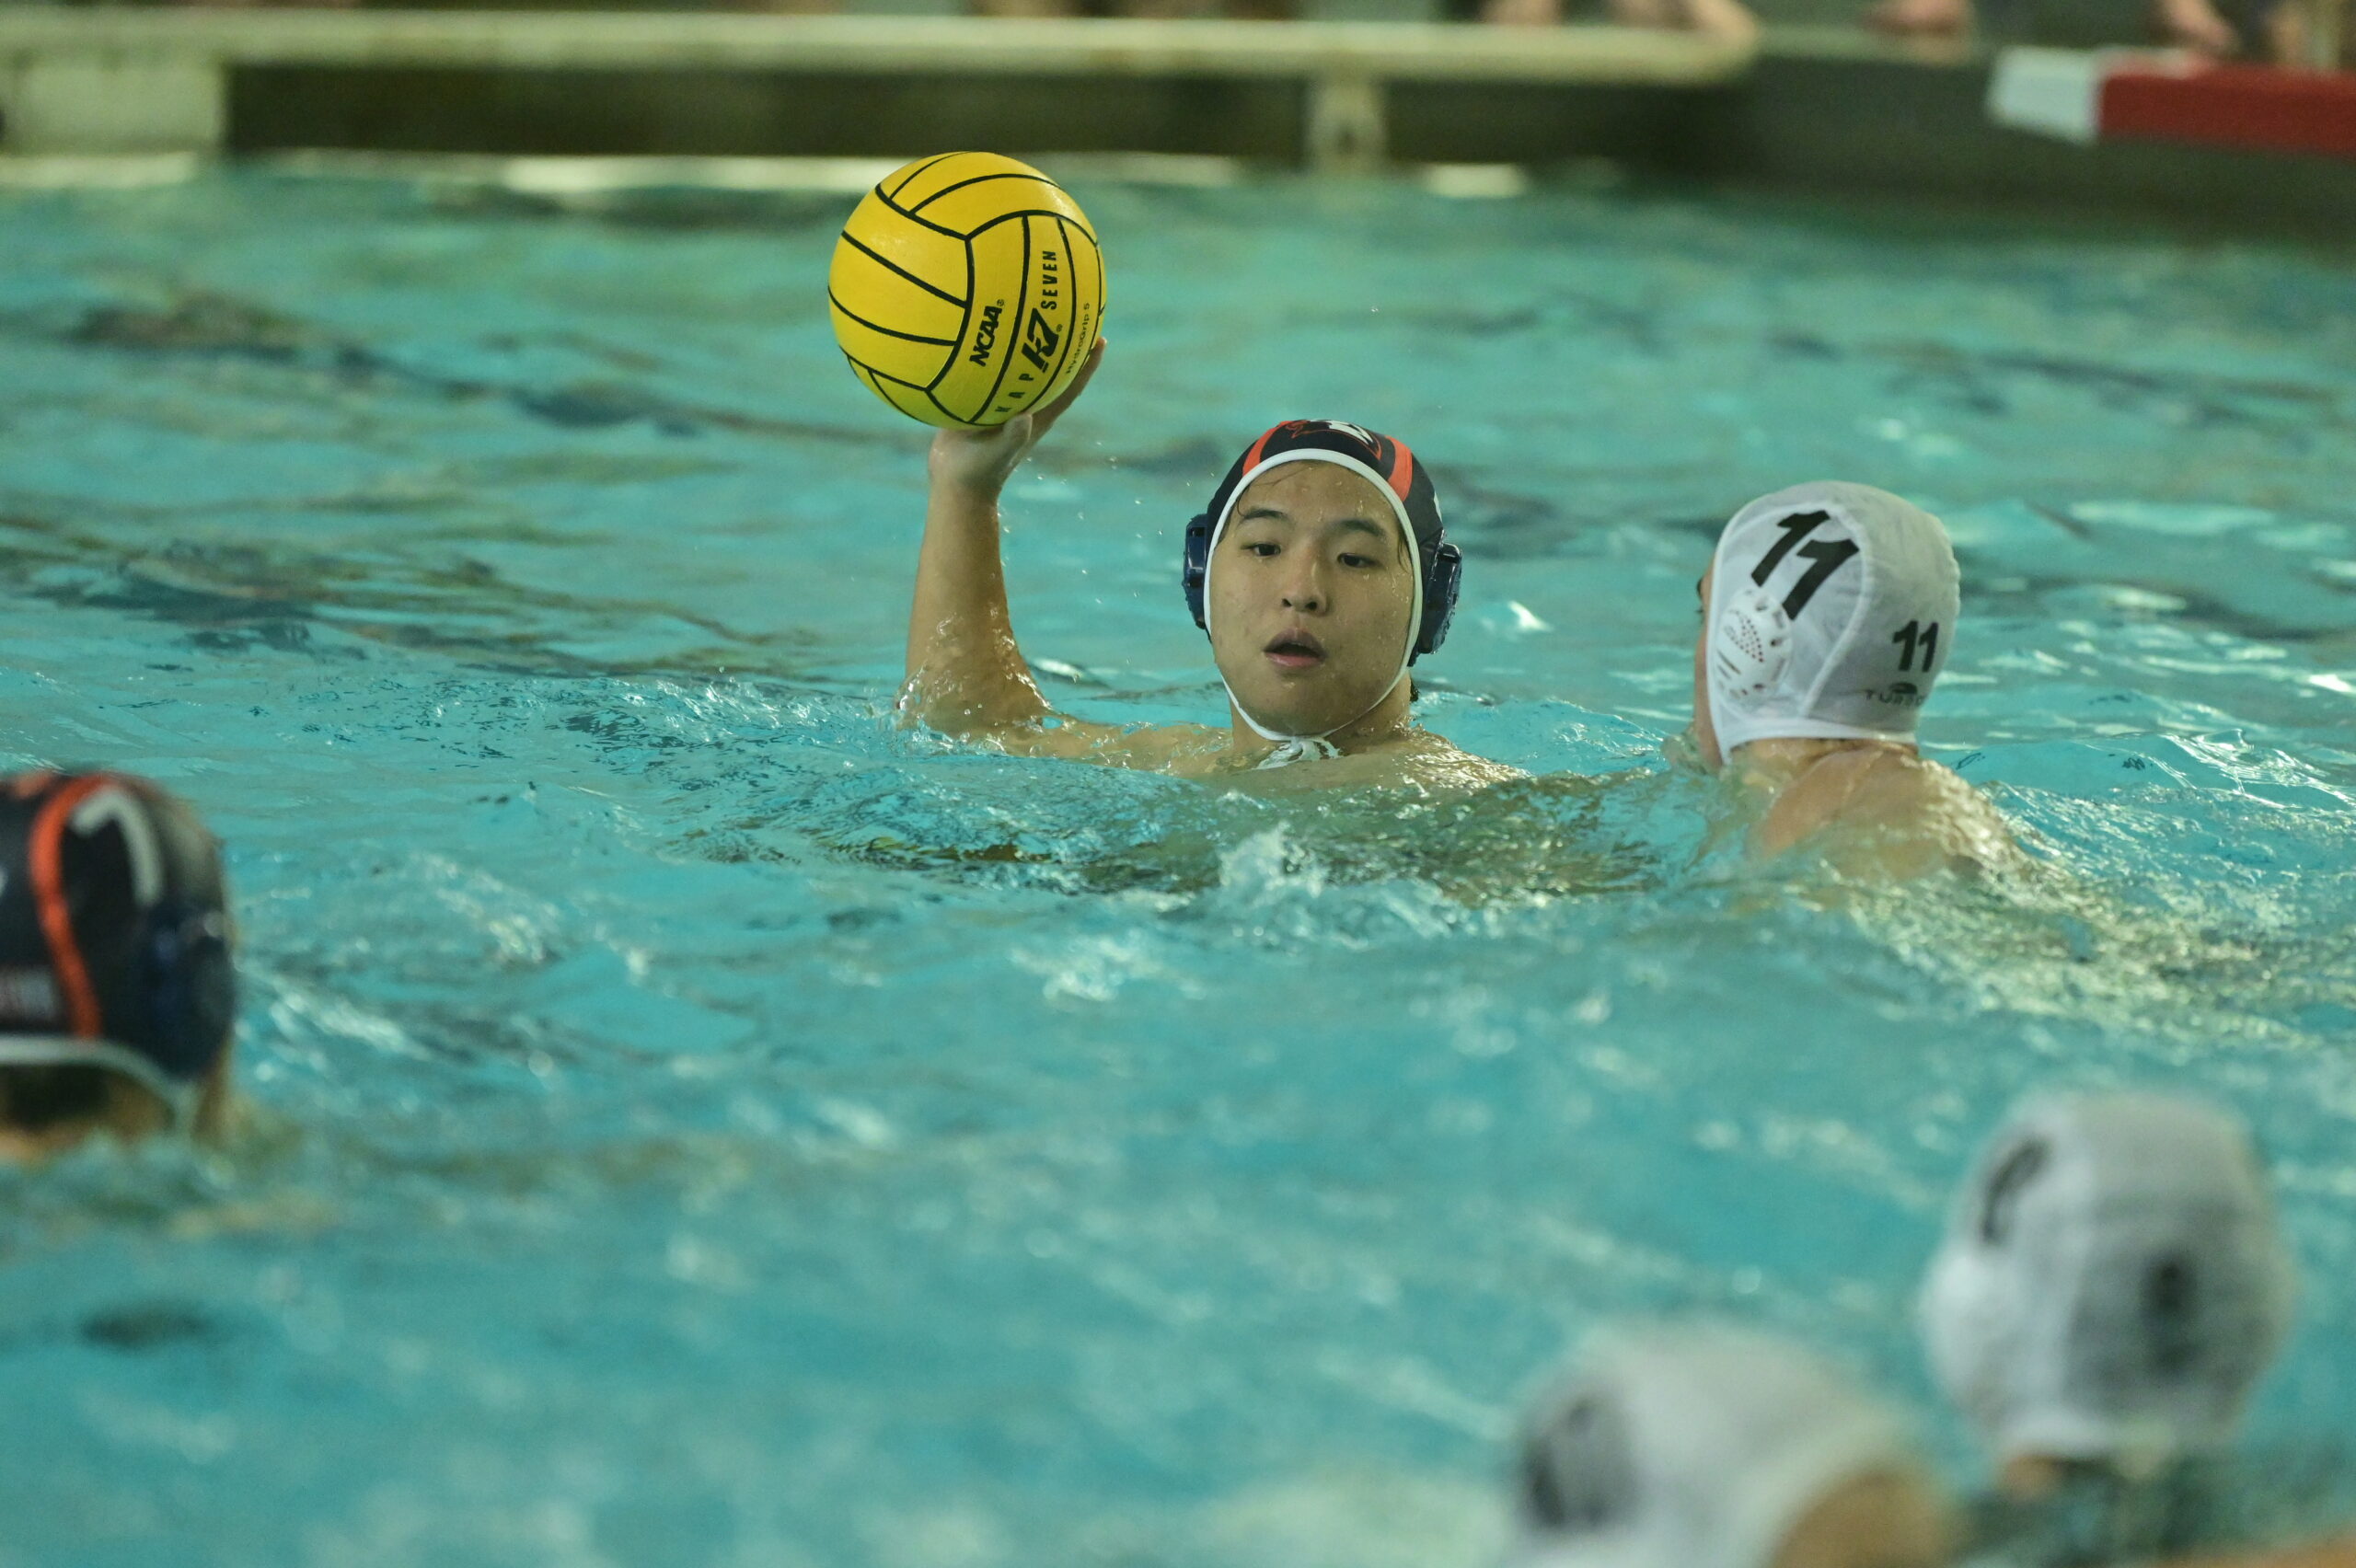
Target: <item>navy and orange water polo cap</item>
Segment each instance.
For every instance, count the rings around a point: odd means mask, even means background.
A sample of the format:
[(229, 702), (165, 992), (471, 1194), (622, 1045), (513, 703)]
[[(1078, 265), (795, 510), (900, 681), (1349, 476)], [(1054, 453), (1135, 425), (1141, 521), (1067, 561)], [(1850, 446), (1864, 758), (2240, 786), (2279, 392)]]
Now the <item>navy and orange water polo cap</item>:
[(1182, 581), (1188, 606), (1197, 626), (1208, 629), (1206, 589), (1209, 563), (1218, 537), (1243, 491), (1266, 470), (1293, 461), (1324, 461), (1356, 471), (1390, 497), (1415, 563), (1417, 597), (1415, 632), (1403, 663), (1437, 650), (1445, 639), (1456, 604), (1461, 571), (1461, 553), (1449, 541), (1430, 471), (1403, 443), (1349, 422), (1326, 420), (1295, 420), (1265, 431), (1235, 461), (1214, 493), (1209, 507), (1191, 521), (1186, 530)]
[(236, 991), (225, 882), (217, 846), (188, 806), (150, 781), (113, 772), (37, 772), (0, 778), (0, 1068), (14, 1066), (95, 1066), (130, 1077), (159, 1096), (184, 1124), (198, 1090), (227, 1048), (235, 1019)]

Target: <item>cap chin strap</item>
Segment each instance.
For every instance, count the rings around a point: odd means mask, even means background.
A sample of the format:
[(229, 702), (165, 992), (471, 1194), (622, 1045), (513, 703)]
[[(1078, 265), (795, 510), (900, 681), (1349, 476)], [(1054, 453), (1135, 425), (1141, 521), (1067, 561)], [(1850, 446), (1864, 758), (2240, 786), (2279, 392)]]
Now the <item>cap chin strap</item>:
[(1406, 640), (1394, 679), (1360, 712), (1319, 732), (1293, 733), (1268, 728), (1249, 711), (1222, 674), (1221, 683), (1233, 710), (1254, 734), (1277, 747), (1254, 770), (1275, 769), (1299, 761), (1329, 759), (1343, 755), (1329, 737), (1359, 722), (1385, 702), (1408, 674), (1424, 611), (1424, 585), (1419, 547), (1405, 505), (1383, 477), (1369, 466), (1343, 453), (1313, 448), (1289, 451), (1270, 457), (1245, 472), (1213, 527), (1205, 555), (1203, 606), (1207, 634), (1213, 611), (1209, 576), (1224, 530), (1245, 492), (1260, 476), (1288, 463), (1317, 461), (1343, 467), (1365, 478), (1389, 502), (1410, 556), (1413, 599)]
[(64, 1035), (29, 1035), (0, 1034), (0, 1066), (96, 1066), (137, 1082), (165, 1105), (176, 1130), (188, 1130), (194, 1123), (202, 1087), (172, 1078), (144, 1055), (110, 1042)]
[(1222, 685), (1230, 698), (1232, 709), (1251, 731), (1262, 738), (1276, 744), (1276, 749), (1257, 766), (1255, 770), (1272, 769), (1305, 760), (1321, 760), (1340, 756), (1339, 747), (1327, 737), (1334, 732), (1331, 730), (1315, 735), (1289, 735), (1269, 730), (1261, 725), (1243, 707), (1222, 677)]

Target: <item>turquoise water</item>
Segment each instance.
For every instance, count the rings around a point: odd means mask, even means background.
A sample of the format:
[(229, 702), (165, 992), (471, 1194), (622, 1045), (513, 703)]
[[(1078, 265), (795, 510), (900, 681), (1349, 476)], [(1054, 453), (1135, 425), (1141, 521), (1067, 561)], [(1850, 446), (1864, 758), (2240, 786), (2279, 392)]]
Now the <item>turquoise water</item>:
[[(6, 762), (133, 765), (193, 798), (227, 839), (248, 958), (240, 1066), (260, 1125), (227, 1154), (90, 1157), (0, 1188), (0, 1564), (1457, 1565), (1484, 1560), (1501, 1434), (1530, 1376), (1600, 1315), (1685, 1305), (1747, 1313), (1833, 1346), (1927, 1408), (1907, 1306), (1946, 1189), (1990, 1121), (2031, 1085), (2198, 1085), (2258, 1120), (2309, 1278), (2300, 1337), (2258, 1413), (2267, 1444), (2356, 1436), (2356, 274), (2333, 255), (1923, 214), (1634, 191), (1454, 204), (1403, 189), (1077, 187), (1112, 256), (1111, 359), (1010, 503), (1015, 614), (1059, 701), (1096, 718), (1210, 718), (1217, 688), (1174, 586), (1178, 530), (1237, 444), (1279, 416), (1330, 411), (1398, 432), (1433, 464), (1471, 562), (1456, 633), (1426, 672), (1427, 721), (1469, 746), (1556, 777), (1476, 803), (1220, 799), (1174, 780), (976, 755), (888, 722), (921, 500), (921, 441), (842, 370), (818, 304), (839, 197), (649, 198), (586, 214), (407, 186), (242, 175), (146, 192), (0, 196), (0, 539)], [(1703, 789), (1657, 761), (1684, 714), (1694, 582), (1716, 522), (1752, 493), (1831, 475), (1905, 490), (1948, 518), (1966, 569), (1966, 622), (1926, 739), (2023, 823), (2052, 874), (2027, 891), (1919, 889), (1824, 914), (1784, 884), (1696, 860)], [(1961, 1476), (1960, 1434), (1925, 1417)]]

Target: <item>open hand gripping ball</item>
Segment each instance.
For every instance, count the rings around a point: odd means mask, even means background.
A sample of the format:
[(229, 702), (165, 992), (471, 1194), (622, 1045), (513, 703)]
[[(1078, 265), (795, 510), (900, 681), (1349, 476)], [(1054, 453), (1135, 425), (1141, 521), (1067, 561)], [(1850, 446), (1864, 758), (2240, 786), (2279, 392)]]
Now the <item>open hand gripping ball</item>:
[(830, 314), (838, 341), (860, 379), (892, 407), (927, 424), (952, 428), (990, 429), (1056, 398), (1079, 373), (1099, 333), (1106, 292), (1095, 234), (1074, 201), (1047, 177), (1016, 160), (987, 153), (953, 153), (908, 164), (881, 181), (854, 212), (837, 246), (829, 273)]

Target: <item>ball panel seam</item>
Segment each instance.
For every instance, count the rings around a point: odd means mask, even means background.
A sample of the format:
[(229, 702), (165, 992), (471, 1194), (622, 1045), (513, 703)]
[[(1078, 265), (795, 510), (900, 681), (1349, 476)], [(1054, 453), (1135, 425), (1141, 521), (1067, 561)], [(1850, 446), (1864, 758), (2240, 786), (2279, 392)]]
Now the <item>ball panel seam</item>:
[[(1029, 307), (1032, 276), (1033, 256), (1026, 225), (1020, 274), (1021, 280), (1016, 306), (1000, 363), (988, 393), (971, 418), (977, 420), (993, 410), (1014, 359), (1013, 334), (1018, 331)], [(970, 256), (972, 243), (969, 238), (968, 247)], [(1000, 226), (994, 224), (985, 228)]]
[(1068, 214), (1051, 208), (1029, 208), (1006, 212), (991, 219), (988, 223), (978, 225), (964, 236), (969, 240), (1010, 222), (1021, 219), (1045, 217), (1062, 219), (1068, 218)]
[[(962, 310), (970, 307), (971, 298), (953, 294), (879, 253), (846, 231), (842, 237), (843, 241), (893, 272)], [(967, 263), (969, 279), (971, 274), (970, 246)], [(941, 230), (944, 235), (951, 231)]]
[(1072, 263), (1073, 247), (1063, 219), (1059, 213), (1055, 219), (1059, 241), (1063, 277), (1063, 291), (1068, 306), (1064, 344), (1041, 396), (1044, 399), (1059, 388), (1078, 344), (1081, 300), (1077, 288), (1077, 272)]
[(918, 161), (900, 171), (902, 178), (887, 191), (880, 181), (875, 188), (875, 193), (888, 203), (928, 170), (947, 160), (965, 156), (958, 151)]
[(963, 238), (966, 236), (957, 231), (920, 216), (890, 198), (883, 198), (883, 204), (891, 211), (910, 221), (933, 231), (953, 237)]
[(996, 172), (973, 177), (953, 182), (932, 192), (908, 210), (913, 213), (921, 213), (927, 207), (961, 190), (998, 180), (1019, 179), (1045, 185), (1060, 192), (1060, 189), (1034, 175), (1018, 172)]
[(954, 348), (957, 340), (919, 335), (885, 327), (868, 319), (847, 306), (829, 290), (828, 296), (830, 305), (844, 316), (862, 328), (888, 337), (912, 342)]
[(900, 388), (922, 398), (954, 427), (967, 429), (983, 428), (952, 411), (927, 389), (876, 370), (846, 352), (845, 356), (855, 371), (884, 401), (900, 411), (927, 423), (939, 423), (925, 419), (888, 390), (886, 386)]

